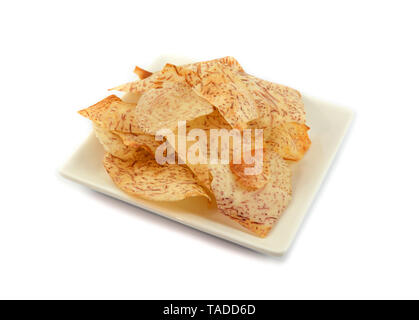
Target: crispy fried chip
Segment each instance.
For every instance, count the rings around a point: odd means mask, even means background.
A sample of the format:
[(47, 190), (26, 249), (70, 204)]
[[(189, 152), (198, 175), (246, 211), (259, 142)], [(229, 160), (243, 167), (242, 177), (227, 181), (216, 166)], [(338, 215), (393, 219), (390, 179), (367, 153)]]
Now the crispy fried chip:
[(284, 159), (297, 161), (301, 159), (310, 146), (311, 142), (307, 132), (309, 128), (305, 125), (305, 113), (304, 106), (301, 95), (298, 91), (288, 87), (266, 81), (246, 74), (242, 76), (242, 80), (253, 94), (258, 110), (259, 118), (248, 123), (249, 128), (263, 128), (265, 141), (272, 148)]
[(112, 131), (116, 131), (135, 134), (143, 134), (144, 132), (140, 128), (136, 120), (135, 112), (136, 106), (135, 104), (123, 102), (124, 101), (117, 101), (112, 103), (103, 113), (102, 118), (102, 125), (108, 129)]
[(193, 88), (196, 93), (211, 103), (215, 107), (216, 107), (225, 120), (234, 128), (243, 129), (247, 127), (247, 123), (258, 118), (258, 115), (254, 99), (251, 93), (240, 79), (236, 68), (227, 66), (220, 63), (214, 63), (204, 69), (198, 67), (196, 71), (182, 67), (176, 67), (177, 72), (185, 77), (187, 81)]
[(86, 109), (79, 111), (80, 114), (94, 121), (96, 134), (99, 139), (107, 151), (116, 156), (122, 159), (130, 159), (132, 155), (132, 149), (144, 148), (153, 154), (161, 142), (155, 140), (154, 135), (145, 134), (141, 131), (135, 118), (135, 114), (136, 104), (124, 102), (115, 96), (111, 96)]
[[(195, 64), (196, 67), (185, 70), (184, 67), (177, 67), (178, 73), (184, 75), (190, 85), (202, 96), (212, 103), (220, 112), (227, 121), (233, 126), (241, 129), (246, 127), (246, 123), (250, 121), (256, 121), (259, 128), (263, 128), (276, 125), (282, 122), (292, 122), (305, 123), (305, 115), (304, 106), (301, 95), (298, 91), (286, 86), (263, 80), (245, 73), (242, 68), (234, 64), (227, 66), (217, 63), (208, 64), (204, 62), (200, 64)], [(233, 103), (237, 103), (236, 107)]]
[[(234, 164), (233, 159), (233, 150), (238, 147), (233, 144), (234, 138), (229, 136), (227, 140), (229, 144), (227, 146), (223, 146), (222, 141), (224, 139), (211, 140), (210, 130), (215, 129), (228, 130), (232, 128), (221, 116), (217, 110), (208, 115), (197, 118), (186, 123), (186, 137), (188, 137), (191, 131), (195, 129), (200, 129), (204, 130), (208, 144), (206, 150), (208, 159), (212, 156), (210, 148), (211, 144), (217, 143), (218, 147), (218, 153), (214, 155), (219, 159), (223, 151), (222, 150), (227, 147), (230, 160), (230, 167), (237, 180), (243, 188), (250, 190), (256, 190), (261, 188), (267, 183), (270, 174), (269, 169), (269, 163), (264, 163), (263, 167), (260, 174), (250, 175), (243, 174), (246, 168), (253, 168), (256, 164), (246, 164), (242, 157), (242, 162), (238, 164)], [(184, 159), (179, 151), (179, 147), (177, 143), (179, 138), (179, 132), (176, 131), (173, 147), (179, 156), (196, 176), (201, 185), (205, 186), (209, 190), (211, 190), (211, 177), (208, 165), (208, 163), (191, 163), (188, 158)], [(185, 138), (186, 142), (186, 151), (189, 155), (189, 151), (198, 140), (191, 140)], [(252, 155), (254, 153), (255, 142), (254, 139), (255, 137), (252, 133), (251, 142)], [(244, 143), (244, 139), (241, 135), (241, 142)]]
[(102, 144), (106, 152), (110, 153), (110, 154), (123, 160), (131, 160), (137, 158), (137, 152), (138, 148), (130, 147), (124, 144), (121, 138), (116, 134), (111, 132), (95, 123), (93, 125), (96, 136), (101, 144)]
[(111, 131), (118, 131), (122, 132), (140, 134), (144, 132), (139, 129), (135, 116), (135, 112), (136, 104), (124, 102), (119, 98), (113, 95), (111, 95), (92, 106), (79, 111), (79, 114), (91, 120), (97, 124)]
[[(239, 183), (244, 188), (250, 190), (256, 190), (261, 188), (267, 183), (270, 174), (269, 167), (269, 163), (263, 162), (263, 167), (260, 174), (251, 175), (247, 175), (244, 173), (246, 168), (251, 168), (255, 167), (255, 164), (246, 164), (243, 157), (245, 140), (242, 132), (241, 134), (241, 140), (242, 144), (240, 149), (242, 153), (241, 162), (236, 164), (233, 160), (233, 152), (238, 147), (234, 145), (234, 139), (231, 135), (228, 139), (229, 145), (224, 147), (222, 144), (222, 139), (211, 140), (210, 131), (212, 129), (221, 129), (230, 130), (231, 126), (224, 120), (216, 109), (213, 113), (193, 120), (187, 123), (186, 127), (187, 129), (186, 133), (189, 134), (190, 131), (194, 129), (203, 129), (206, 133), (208, 142), (218, 144), (218, 152), (215, 156), (220, 157), (223, 149), (227, 147), (230, 160), (230, 168)], [(186, 163), (194, 173), (195, 173), (199, 180), (203, 181), (206, 187), (211, 190), (210, 184), (211, 178), (208, 166), (200, 164), (192, 164), (186, 161)], [(250, 143), (249, 149), (252, 150), (250, 154), (255, 155), (255, 133), (253, 132), (248, 143)], [(193, 145), (194, 141), (187, 141), (187, 149)], [(207, 155), (210, 156), (210, 145), (208, 145)]]
[(285, 122), (297, 122), (303, 124), (305, 123), (305, 113), (304, 106), (300, 92), (287, 86), (273, 83), (244, 73), (239, 74), (241, 80), (252, 94), (257, 108), (258, 115), (258, 119), (254, 121), (258, 128), (264, 128), (272, 126), (276, 126), (280, 123)]
[(152, 73), (141, 68), (137, 66), (136, 66), (134, 70), (134, 73), (142, 80), (152, 75)]
[(155, 136), (151, 135), (143, 134), (133, 134), (114, 131), (112, 133), (120, 137), (121, 138), (123, 143), (128, 147), (135, 149), (142, 148), (146, 149), (149, 153), (154, 155), (157, 148), (162, 142), (161, 141), (157, 141), (155, 140)]
[(116, 185), (125, 192), (131, 195), (140, 197), (148, 200), (161, 201), (176, 201), (191, 197), (202, 196), (210, 199), (202, 187), (197, 184), (192, 173), (187, 167), (179, 165), (167, 165), (161, 166), (156, 163), (153, 157), (145, 151), (139, 152), (135, 160), (125, 161), (113, 156), (109, 153), (106, 154), (103, 162), (106, 170)]
[(281, 157), (287, 160), (292, 160), (297, 161), (301, 159), (310, 147), (311, 143), (308, 133), (309, 127), (304, 124), (293, 122), (286, 122), (274, 127), (265, 130), (266, 136), (266, 143), (272, 147)]
[[(242, 188), (250, 191), (254, 191), (260, 189), (265, 186), (268, 182), (270, 178), (270, 164), (269, 159), (264, 158), (263, 164), (254, 163), (246, 164), (243, 157), (241, 163), (236, 164), (231, 161), (230, 164), (230, 171), (234, 174), (236, 179), (238, 183)], [(258, 167), (261, 172), (260, 174), (256, 174), (252, 175), (246, 174), (246, 168), (252, 168), (257, 169)]]
[(286, 162), (271, 152), (265, 152), (265, 156), (269, 162), (270, 178), (264, 187), (255, 191), (250, 191), (243, 188), (237, 181), (230, 169), (229, 165), (214, 165), (210, 166), (210, 170), (212, 177), (211, 187), (216, 199), (218, 208), (220, 212), (241, 224), (252, 232), (260, 237), (265, 237), (274, 225), (283, 211), (284, 211), (291, 198), (291, 172)]
[(212, 113), (214, 109), (211, 104), (204, 99), (198, 96), (186, 82), (184, 78), (177, 75), (175, 67), (167, 64), (161, 74), (166, 76), (166, 80), (145, 92), (138, 101), (137, 114), (138, 125), (143, 132), (150, 134), (156, 134), (157, 131), (163, 128), (173, 130), (177, 127), (179, 121), (188, 121)]
[(161, 83), (162, 79), (161, 73), (160, 72), (156, 72), (144, 79), (140, 79), (135, 81), (126, 83), (110, 89), (108, 90), (112, 90), (119, 91), (129, 93), (136, 93), (141, 94), (153, 87), (155, 83)]
[(233, 68), (238, 71), (243, 72), (244, 72), (243, 68), (235, 58), (230, 56), (225, 57), (211, 60), (207, 61), (199, 62), (183, 65), (181, 67), (191, 70), (195, 72), (199, 72), (199, 73), (208, 71), (208, 69), (217, 64), (220, 64), (229, 67)]
[[(232, 129), (229, 125), (221, 116), (217, 110), (215, 110), (210, 114), (199, 117), (193, 120), (186, 123), (186, 131), (185, 133), (187, 137), (191, 131), (195, 129), (200, 129), (204, 130), (207, 138), (207, 142), (211, 141), (210, 140), (210, 129)], [(182, 140), (182, 135), (178, 131), (176, 127), (174, 138), (174, 145), (172, 145), (177, 154), (195, 175), (198, 181), (201, 185), (205, 187), (209, 190), (211, 190), (211, 178), (207, 163), (192, 163), (186, 158), (182, 157), (182, 155), (179, 151), (179, 145), (177, 144), (180, 134)], [(185, 136), (186, 142), (186, 152), (190, 151), (188, 150), (198, 141), (187, 140)], [(209, 146), (210, 146), (208, 142), (207, 156), (209, 157), (210, 153)]]
[(114, 95), (111, 95), (93, 105), (85, 109), (78, 111), (79, 114), (91, 120), (100, 125), (102, 124), (102, 117), (104, 113), (110, 106), (113, 102), (120, 102), (121, 100), (120, 98)]
[(187, 129), (190, 130), (196, 128), (197, 128), (205, 130), (216, 129), (226, 129), (230, 130), (232, 128), (231, 127), (220, 114), (216, 109), (213, 112), (204, 116), (198, 117), (192, 120), (193, 121), (188, 121), (186, 124)]
[[(160, 83), (165, 80), (165, 76), (161, 73), (164, 73), (164, 67), (163, 70), (154, 73), (143, 79), (140, 76), (140, 80), (138, 80), (121, 85), (117, 86), (109, 90), (123, 91), (122, 92), (142, 93), (153, 87), (155, 85)], [(237, 61), (232, 57), (223, 57), (225, 58), (216, 59), (208, 61), (189, 64), (182, 66), (186, 69), (194, 72), (201, 68), (205, 69), (210, 67), (216, 64), (222, 64), (226, 66), (233, 67), (243, 72), (243, 69)]]
[(301, 95), (298, 91), (288, 87), (263, 80), (245, 73), (238, 63), (236, 64), (224, 65), (220, 63), (212, 63), (204, 62), (195, 64), (194, 67), (177, 67), (178, 73), (184, 75), (190, 85), (202, 96), (214, 105), (231, 125), (241, 129), (247, 127), (246, 124), (250, 121), (256, 121), (259, 128), (263, 128), (276, 125), (282, 122), (298, 122), (303, 124), (305, 121), (305, 114), (304, 107)]

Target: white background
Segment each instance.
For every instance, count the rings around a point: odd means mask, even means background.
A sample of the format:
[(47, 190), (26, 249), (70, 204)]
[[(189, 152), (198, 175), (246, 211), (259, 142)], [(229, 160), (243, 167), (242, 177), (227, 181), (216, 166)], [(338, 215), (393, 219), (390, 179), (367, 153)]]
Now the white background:
[[(1, 104), (0, 298), (380, 298), (419, 298), (419, 191), (418, 158), (419, 12), (416, 1), (289, 1), (213, 1), (184, 1), (130, 1), (12, 1), (0, 4), (1, 59), (0, 65)], [(337, 157), (289, 252), (282, 258), (267, 257), (201, 233), (94, 192), (60, 177), (57, 171), (91, 130), (89, 122), (75, 112), (94, 103), (108, 94), (106, 89), (134, 78), (132, 67), (149, 65), (158, 55), (173, 53), (201, 60), (231, 55), (237, 58), (249, 73), (294, 87), (308, 94), (347, 106), (355, 111), (356, 117)]]

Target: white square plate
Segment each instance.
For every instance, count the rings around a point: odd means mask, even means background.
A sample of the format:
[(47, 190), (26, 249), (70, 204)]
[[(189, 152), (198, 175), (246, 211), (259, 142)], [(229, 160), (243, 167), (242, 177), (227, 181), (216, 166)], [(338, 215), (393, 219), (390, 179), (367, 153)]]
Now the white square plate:
[(312, 144), (308, 152), (302, 160), (292, 165), (293, 177), (293, 199), (275, 226), (266, 238), (262, 239), (253, 235), (237, 223), (218, 213), (214, 203), (210, 208), (204, 198), (194, 198), (176, 202), (155, 202), (129, 196), (117, 188), (107, 174), (102, 164), (104, 150), (93, 133), (86, 140), (64, 166), (61, 170), (61, 174), (65, 177), (85, 185), (94, 190), (129, 203), (153, 213), (157, 214), (218, 237), (225, 239), (254, 250), (273, 255), (282, 255), (287, 251), (329, 167), (350, 124), (353, 114), (350, 110), (303, 95), (304, 102), (307, 114), (307, 123), (311, 128), (309, 133)]

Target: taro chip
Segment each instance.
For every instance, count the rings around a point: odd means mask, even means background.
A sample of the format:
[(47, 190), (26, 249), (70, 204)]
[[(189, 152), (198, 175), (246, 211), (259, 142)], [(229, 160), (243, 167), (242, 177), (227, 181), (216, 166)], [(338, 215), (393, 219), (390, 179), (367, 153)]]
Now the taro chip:
[(123, 160), (131, 160), (137, 158), (137, 152), (138, 148), (130, 147), (124, 144), (121, 138), (116, 134), (111, 132), (95, 123), (93, 125), (96, 136), (101, 144), (102, 144), (106, 152), (110, 153), (110, 154)]
[[(190, 150), (198, 143), (198, 138), (195, 140), (188, 140), (187, 137), (194, 129), (202, 129), (206, 135), (207, 145), (207, 161), (210, 155), (210, 129), (224, 129), (228, 130), (232, 128), (229, 125), (215, 109), (211, 114), (199, 117), (186, 123), (185, 129), (184, 133), (179, 132), (179, 128), (176, 128), (172, 141), (168, 140), (166, 141), (172, 144), (173, 149), (177, 152), (177, 156), (186, 164), (195, 175), (200, 184), (210, 190), (211, 190), (211, 178), (207, 163), (192, 163), (187, 155)], [(180, 151), (180, 147), (178, 143), (179, 138), (186, 140), (185, 151), (185, 155)]]
[(138, 148), (144, 148), (153, 154), (161, 142), (155, 140), (155, 136), (144, 134), (139, 128), (135, 116), (135, 112), (136, 104), (129, 103), (122, 101), (117, 96), (111, 96), (86, 109), (79, 111), (79, 113), (93, 120), (96, 135), (104, 147), (106, 151), (122, 159), (129, 159), (133, 158), (135, 153)]
[(212, 177), (211, 187), (216, 199), (218, 208), (221, 213), (236, 221), (259, 237), (265, 237), (274, 225), (288, 204), (291, 198), (291, 172), (286, 161), (268, 151), (264, 156), (269, 162), (270, 178), (266, 184), (260, 189), (254, 191), (250, 191), (242, 187), (236, 178), (228, 165), (216, 165), (210, 166), (210, 170)]
[(204, 70), (198, 68), (196, 72), (183, 67), (177, 67), (177, 71), (185, 77), (196, 93), (212, 104), (220, 113), (227, 122), (234, 128), (243, 129), (247, 127), (247, 123), (258, 118), (258, 114), (252, 94), (247, 90), (245, 85), (241, 82), (236, 69), (219, 63), (215, 63)]
[(147, 77), (143, 79), (141, 79), (131, 82), (115, 87), (109, 90), (114, 90), (124, 92), (128, 92), (133, 93), (142, 94), (149, 90), (153, 88), (159, 88), (164, 82), (176, 80), (179, 76), (175, 71), (172, 64), (167, 64), (162, 70), (153, 73)]
[(120, 98), (114, 95), (111, 95), (93, 105), (85, 109), (78, 111), (79, 114), (91, 120), (99, 125), (102, 125), (102, 118), (105, 111), (109, 108), (112, 103), (116, 102), (120, 102), (121, 100)]
[(154, 155), (156, 150), (162, 142), (160, 141), (155, 140), (155, 136), (151, 135), (143, 134), (133, 134), (113, 131), (112, 133), (118, 136), (122, 139), (122, 141), (127, 147), (135, 149), (141, 148), (146, 149), (149, 153)]
[(276, 126), (280, 123), (285, 122), (297, 122), (303, 124), (305, 123), (305, 114), (304, 105), (301, 94), (296, 90), (286, 86), (274, 83), (243, 73), (242, 72), (239, 76), (242, 82), (251, 93), (254, 99), (257, 108), (258, 118), (255, 122), (259, 128), (272, 127)]
[(288, 122), (286, 123), (282, 123), (279, 125), (265, 130), (266, 134), (266, 143), (271, 147), (284, 159), (289, 160), (297, 161), (301, 159), (310, 147), (311, 143), (308, 133), (309, 127), (304, 124), (293, 122)]
[(97, 124), (111, 131), (117, 131), (138, 134), (143, 133), (139, 128), (135, 116), (135, 112), (136, 104), (124, 102), (115, 95), (112, 95), (85, 109), (79, 111), (79, 114), (91, 120)]
[(152, 75), (152, 73), (141, 68), (137, 66), (136, 66), (134, 70), (134, 72), (139, 78), (139, 79), (143, 80), (143, 79), (147, 78)]
[(208, 72), (206, 71), (215, 65), (218, 64), (224, 65), (223, 66), (232, 68), (240, 72), (244, 72), (243, 68), (235, 58), (230, 56), (226, 56), (226, 57), (211, 60), (183, 65), (180, 67), (187, 69), (188, 69), (194, 72)]
[(161, 73), (167, 76), (167, 80), (143, 93), (138, 102), (137, 111), (137, 117), (138, 125), (144, 133), (155, 134), (162, 128), (173, 130), (177, 127), (179, 121), (188, 121), (212, 113), (214, 109), (210, 103), (196, 94), (186, 82), (184, 78), (177, 75), (175, 68), (171, 65), (167, 65)]
[(106, 170), (116, 185), (123, 191), (133, 196), (140, 197), (144, 199), (158, 201), (176, 201), (199, 196), (204, 197), (210, 200), (210, 198), (202, 187), (197, 184), (192, 173), (187, 167), (179, 165), (159, 165), (149, 153), (144, 150), (139, 152), (135, 160), (124, 161), (107, 153), (104, 158), (103, 162)]
[(103, 112), (102, 119), (102, 125), (106, 127), (108, 130), (136, 134), (143, 134), (143, 132), (138, 125), (135, 115), (136, 104), (120, 101), (116, 101), (111, 103), (107, 109)]
[[(141, 68), (137, 67), (134, 71), (139, 77), (141, 79), (120, 85), (109, 90), (114, 90), (118, 91), (136, 93), (143, 93), (159, 83), (166, 80), (166, 76), (168, 76), (164, 74), (164, 68), (160, 71), (147, 75), (148, 71), (142, 70)], [(238, 70), (243, 71), (243, 69), (237, 61), (232, 57), (223, 57), (225, 58), (216, 59), (208, 61), (189, 64), (182, 66), (186, 69), (194, 72), (202, 68), (204, 70), (216, 64), (222, 64), (226, 66), (234, 68)], [(143, 71), (138, 71), (140, 69)]]
[[(233, 162), (230, 162), (230, 170), (234, 175), (238, 184), (244, 189), (251, 191), (254, 191), (262, 188), (269, 182), (270, 176), (270, 164), (269, 159), (264, 158), (262, 162), (260, 163), (257, 162), (248, 164), (245, 161), (242, 156), (242, 162), (237, 164)], [(248, 171), (245, 169), (251, 169), (261, 173), (253, 174), (248, 174)], [(266, 151), (262, 150), (260, 151), (263, 153)], [(252, 153), (256, 153), (253, 150)]]

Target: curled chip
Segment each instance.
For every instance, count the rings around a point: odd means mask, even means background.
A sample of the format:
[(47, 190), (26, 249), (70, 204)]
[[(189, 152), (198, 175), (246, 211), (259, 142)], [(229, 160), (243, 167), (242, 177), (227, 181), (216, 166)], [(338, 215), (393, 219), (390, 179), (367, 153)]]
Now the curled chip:
[(115, 96), (109, 96), (98, 103), (88, 108), (79, 111), (79, 113), (93, 121), (96, 133), (100, 141), (105, 146), (105, 150), (122, 159), (131, 159), (132, 149), (144, 148), (154, 154), (155, 150), (161, 143), (155, 140), (154, 136), (143, 133), (140, 129), (136, 120), (135, 115), (136, 104), (125, 102)]
[(241, 73), (239, 77), (246, 87), (251, 93), (254, 99), (258, 114), (258, 118), (254, 122), (258, 128), (274, 127), (283, 122), (297, 122), (303, 124), (305, 123), (305, 113), (303, 101), (300, 92), (289, 87), (263, 80), (245, 73)]
[[(140, 79), (135, 81), (120, 85), (109, 90), (114, 90), (118, 91), (136, 93), (142, 93), (148, 90), (157, 84), (161, 83), (166, 80), (166, 75), (164, 75), (164, 69), (158, 72), (153, 73), (144, 78), (140, 77), (143, 73), (141, 71), (139, 74), (137, 68), (133, 71), (139, 75)], [(208, 61), (189, 64), (182, 66), (186, 69), (190, 70), (194, 72), (201, 69), (205, 71), (208, 68), (216, 64), (222, 64), (226, 66), (233, 67), (243, 72), (243, 69), (237, 61), (237, 60), (232, 57), (223, 57), (225, 58), (216, 59)]]
[(154, 155), (157, 148), (161, 143), (161, 141), (157, 141), (155, 140), (155, 136), (151, 135), (143, 134), (133, 134), (113, 131), (112, 133), (118, 136), (122, 139), (122, 141), (127, 147), (136, 149), (141, 148), (142, 148), (146, 149), (149, 153)]
[(91, 120), (99, 125), (102, 125), (102, 118), (104, 113), (110, 106), (113, 102), (120, 102), (121, 100), (120, 98), (114, 95), (111, 95), (89, 107), (85, 109), (78, 111), (79, 114)]
[(142, 94), (153, 88), (159, 88), (164, 83), (168, 81), (176, 81), (179, 77), (173, 65), (167, 64), (163, 69), (148, 76), (148, 77), (131, 82), (115, 87), (109, 90), (123, 91), (122, 92)]
[(192, 70), (192, 71), (197, 72), (205, 72), (215, 64), (219, 64), (237, 69), (237, 70), (242, 72), (244, 71), (242, 67), (239, 63), (235, 58), (230, 56), (225, 57), (211, 60), (207, 61), (199, 62), (183, 65), (181, 67)]
[(265, 130), (267, 139), (265, 139), (266, 143), (272, 147), (281, 157), (287, 160), (292, 160), (297, 161), (301, 159), (310, 147), (311, 143), (308, 133), (309, 127), (304, 124), (293, 122), (286, 122), (279, 125)]
[(140, 134), (144, 133), (139, 127), (135, 118), (135, 114), (136, 104), (125, 102), (115, 96), (109, 96), (98, 103), (88, 108), (79, 111), (79, 113), (103, 127), (111, 131), (117, 131), (129, 133)]
[(152, 155), (144, 150), (138, 152), (136, 160), (125, 161), (113, 156), (109, 152), (105, 156), (103, 162), (106, 170), (116, 185), (125, 192), (131, 195), (140, 197), (148, 200), (161, 201), (176, 201), (185, 199), (191, 197), (201, 196), (211, 200), (203, 188), (196, 183), (193, 174), (187, 167), (179, 165), (166, 165), (162, 166), (156, 163)]
[(210, 170), (212, 177), (211, 187), (216, 199), (217, 205), (220, 212), (239, 223), (246, 228), (255, 234), (261, 237), (265, 237), (274, 225), (281, 214), (285, 209), (291, 199), (291, 172), (286, 162), (282, 159), (271, 152), (265, 152), (264, 156), (267, 160), (269, 164), (270, 178), (265, 186), (260, 189), (253, 191), (246, 190), (237, 181), (230, 169), (229, 165), (218, 165), (210, 166)]
[(156, 134), (157, 131), (163, 128), (173, 130), (177, 127), (179, 121), (188, 121), (212, 113), (214, 109), (210, 103), (196, 94), (186, 82), (184, 78), (177, 75), (175, 68), (171, 65), (167, 65), (161, 72), (162, 76), (166, 75), (167, 80), (143, 93), (138, 102), (137, 113), (137, 118), (138, 124), (142, 131), (149, 134)]
[[(264, 157), (263, 162), (259, 164), (259, 163), (246, 164), (244, 160), (242, 159), (241, 163), (237, 164), (230, 162), (230, 168), (231, 172), (235, 175), (236, 180), (241, 187), (245, 189), (250, 191), (254, 191), (260, 189), (266, 185), (269, 181), (270, 177), (270, 164), (269, 160)], [(252, 175), (246, 174), (246, 169), (249, 168), (259, 169), (260, 173), (258, 174), (254, 174)], [(263, 149), (261, 153), (264, 153)]]
[(131, 103), (127, 103), (122, 101), (113, 102), (103, 114), (102, 119), (103, 126), (112, 131), (118, 131), (127, 133), (140, 134), (144, 133), (139, 127), (135, 118), (135, 111), (136, 105)]
[[(197, 141), (190, 140), (185, 138), (195, 129), (202, 129), (205, 133), (207, 141), (208, 143), (210, 140), (210, 129), (232, 129), (229, 125), (221, 116), (217, 110), (215, 110), (210, 114), (199, 117), (186, 123), (186, 130), (183, 134), (179, 132), (178, 128), (176, 128), (172, 147), (176, 151), (179, 158), (183, 160), (183, 161), (195, 175), (200, 184), (210, 190), (211, 190), (211, 178), (207, 163), (192, 163), (188, 157), (180, 152), (178, 142), (179, 138), (187, 140), (186, 141), (185, 151), (188, 152)], [(207, 157), (209, 158), (210, 154), (209, 143), (207, 145)], [(168, 139), (167, 143), (172, 143)], [(184, 133), (187, 136), (183, 136)]]
[(124, 144), (122, 140), (119, 136), (100, 126), (93, 122), (93, 125), (96, 136), (101, 144), (102, 144), (106, 152), (110, 153), (110, 154), (123, 160), (131, 160), (137, 158), (137, 152), (138, 148), (130, 147)]
[(185, 77), (196, 93), (211, 103), (220, 113), (227, 122), (234, 128), (243, 129), (247, 127), (247, 123), (258, 118), (258, 115), (253, 96), (246, 88), (244, 83), (240, 79), (236, 68), (224, 65), (220, 63), (215, 63), (206, 68), (204, 73), (200, 67), (195, 71), (182, 67), (177, 67), (177, 72)]
[(152, 73), (141, 68), (137, 66), (136, 66), (134, 70), (134, 73), (137, 74), (137, 75), (141, 80), (146, 78), (152, 75)]

